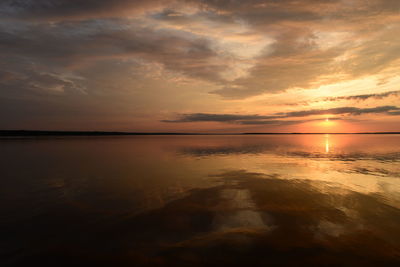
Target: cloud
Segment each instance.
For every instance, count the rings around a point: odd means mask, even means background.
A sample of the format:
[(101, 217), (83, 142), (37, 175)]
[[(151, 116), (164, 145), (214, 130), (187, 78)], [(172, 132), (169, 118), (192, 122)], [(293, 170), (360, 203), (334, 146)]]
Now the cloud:
[[(312, 44), (298, 44), (298, 37), (294, 34), (288, 33), (289, 36), (285, 37), (282, 36), (275, 38), (275, 44), (270, 48), (273, 52), (257, 59), (257, 63), (249, 71), (249, 75), (236, 80), (232, 83), (218, 90), (212, 92), (227, 98), (239, 99), (266, 93), (277, 93), (293, 87), (308, 88), (316, 81), (317, 77), (334, 71), (333, 66), (329, 63), (332, 59), (341, 55), (345, 49), (342, 47), (325, 51), (320, 51)], [(298, 31), (296, 28), (292, 31)]]
[(400, 107), (392, 106), (377, 106), (379, 107), (369, 108), (344, 107), (333, 108), (329, 109), (316, 109), (300, 111), (296, 111), (284, 113), (276, 113), (276, 115), (281, 116), (286, 118), (291, 117), (302, 117), (316, 115), (322, 115), (333, 114), (338, 115), (345, 114), (354, 115), (358, 115), (374, 113), (382, 113), (391, 114), (388, 112), (395, 111), (399, 111)]
[(345, 96), (329, 97), (319, 98), (314, 100), (298, 102), (294, 103), (287, 104), (285, 105), (291, 106), (308, 105), (311, 103), (319, 102), (324, 101), (332, 101), (330, 102), (345, 100), (350, 100), (363, 101), (371, 99), (376, 99), (380, 100), (385, 98), (394, 96), (395, 97), (399, 97), (400, 95), (400, 90), (392, 90), (394, 91), (390, 91), (379, 93), (364, 94), (356, 95), (349, 95)]
[(248, 115), (226, 114), (221, 114), (199, 113), (195, 113), (193, 114), (184, 114), (180, 115), (178, 119), (174, 120), (163, 120), (163, 122), (229, 122), (247, 120), (254, 120), (269, 119), (275, 117), (273, 116)]
[[(161, 122), (172, 123), (200, 122), (217, 122), (230, 123), (244, 125), (276, 125), (274, 126), (283, 125), (290, 125), (308, 122), (313, 121), (320, 121), (324, 119), (295, 120), (280, 120), (276, 118), (284, 118), (284, 116), (272, 116), (250, 115), (224, 114), (197, 113), (194, 114), (183, 114), (179, 116), (180, 118), (173, 120), (161, 120)], [(332, 118), (332, 120), (340, 120), (340, 118)]]
[[(276, 32), (270, 33), (275, 41), (266, 51), (264, 55), (257, 58), (255, 63), (246, 77), (242, 77), (213, 92), (226, 98), (241, 99), (266, 93), (273, 93), (282, 92), (291, 88), (315, 88), (322, 85), (355, 79), (369, 75), (377, 75), (386, 70), (391, 70), (390, 76), (394, 77), (400, 61), (400, 44), (391, 37), (400, 33), (399, 23), (394, 26), (387, 28), (383, 27), (370, 33), (375, 37), (368, 39), (360, 32), (366, 30), (355, 26), (351, 31), (352, 37), (343, 38), (338, 44), (328, 48), (321, 48), (318, 42), (327, 42), (324, 40), (318, 41), (314, 27), (282, 26), (277, 25)], [(328, 32), (334, 29), (324, 29)]]
[[(359, 115), (375, 113), (383, 113), (387, 115), (400, 115), (400, 107), (392, 106), (377, 106), (379, 107), (369, 108), (342, 107), (327, 109), (317, 109), (297, 111), (282, 113), (275, 113), (271, 115), (259, 115), (255, 114), (251, 115), (235, 114), (221, 114), (203, 113), (183, 114), (179, 115), (179, 118), (172, 120), (162, 120), (162, 122), (171, 123), (203, 122), (221, 122), (238, 124), (249, 125), (287, 125), (296, 124), (313, 121), (318, 121), (325, 120), (320, 118), (301, 120), (285, 120), (289, 118), (294, 118), (321, 115)], [(330, 118), (330, 120), (341, 120), (344, 118)]]
[[(23, 90), (31, 87), (34, 82), (38, 88), (55, 88), (55, 76), (78, 76), (83, 78), (74, 82), (77, 87), (85, 86), (81, 83), (89, 78), (87, 74), (91, 69), (96, 69), (106, 61), (119, 61), (121, 65), (130, 68), (127, 63), (131, 62), (131, 66), (142, 65), (158, 64), (165, 69), (190, 78), (215, 82), (222, 81), (220, 73), (228, 68), (224, 58), (218, 58), (218, 54), (212, 49), (209, 40), (188, 33), (184, 34), (171, 30), (155, 29), (116, 19), (109, 20), (47, 24), (37, 24), (15, 23), (11, 25), (7, 23), (0, 23), (0, 69), (4, 73), (10, 73), (21, 78), (8, 79), (7, 86)], [(101, 66), (107, 69), (109, 73), (116, 71), (115, 66)], [(90, 79), (104, 79), (105, 76), (91, 75)], [(58, 79), (63, 87), (68, 86), (62, 79)], [(97, 88), (89, 88), (90, 92)], [(51, 75), (44, 77), (46, 73)]]
[(130, 16), (159, 9), (168, 4), (175, 2), (175, 0), (115, 0), (111, 1), (107, 0), (87, 0), (83, 1), (79, 0), (3, 0), (0, 4), (0, 15), (6, 18), (14, 18), (36, 20), (50, 20), (54, 21), (61, 20), (83, 20), (97, 18), (125, 16)]
[[(248, 76), (240, 78), (212, 92), (218, 95), (228, 98), (241, 99), (262, 94), (281, 92), (291, 88), (315, 88), (321, 85), (354, 79), (368, 75), (378, 75), (385, 70), (393, 69), (390, 75), (394, 76), (400, 59), (400, 44), (392, 38), (400, 33), (399, 20), (396, 14), (400, 8), (400, 2), (379, 0), (367, 1), (353, 1), (346, 3), (342, 1), (246, 1), (240, 3), (229, 1), (206, 1), (213, 8), (222, 12), (228, 12), (250, 24), (253, 30), (263, 32), (273, 38), (275, 42), (265, 49), (265, 53), (257, 59), (255, 65), (249, 71)], [(372, 27), (368, 26), (372, 18), (378, 22)]]
[[(170, 104), (164, 106), (152, 115), (158, 121), (162, 112), (188, 110), (177, 104), (182, 102), (186, 106), (196, 103), (193, 112), (180, 117), (174, 122), (199, 121), (216, 121), (240, 124), (290, 124), (290, 117), (324, 114), (327, 110), (298, 111), (268, 115), (209, 114), (193, 113), (202, 109), (198, 103), (204, 101), (204, 105), (215, 104), (215, 110), (229, 102), (220, 98), (241, 99), (264, 94), (279, 93), (292, 88), (312, 88), (371, 75), (389, 80), (397, 74), (400, 61), (400, 44), (394, 36), (400, 35), (399, 0), (350, 0), (320, 0), (251, 0), (247, 1), (221, 0), (114, 0), (2, 0), (0, 5), (0, 97), (5, 105), (8, 99), (21, 100), (19, 106), (10, 101), (10, 111), (13, 107), (49, 105), (52, 115), (58, 106), (64, 105), (92, 118), (108, 109), (111, 114), (118, 106), (127, 105), (147, 110), (146, 103), (155, 106), (164, 100), (168, 88), (174, 88), (174, 94), (167, 97)], [(333, 98), (325, 101), (367, 99), (398, 95), (395, 90), (385, 93)], [(339, 108), (330, 110), (331, 114), (344, 114), (369, 113), (366, 110)], [(394, 109), (379, 113), (395, 115), (398, 111)], [(32, 113), (26, 112), (19, 116), (29, 118)], [(11, 122), (15, 112), (7, 111)], [(241, 105), (238, 100), (233, 105)]]
[[(289, 125), (293, 125), (298, 124), (315, 121), (323, 121), (326, 119), (314, 119), (294, 120), (280, 120), (277, 119), (273, 120), (245, 120), (236, 122), (239, 124), (246, 125), (272, 125), (276, 126)], [(329, 120), (343, 120), (340, 118), (332, 118)]]
[[(136, 1), (126, 0), (107, 1), (103, 0), (5, 0), (0, 3), (0, 49), (12, 57), (27, 57), (36, 63), (46, 65), (75, 65), (100, 58), (135, 58), (162, 64), (166, 69), (209, 82), (220, 88), (210, 92), (226, 98), (240, 99), (262, 94), (280, 92), (296, 87), (308, 88), (332, 81), (347, 79), (380, 72), (394, 65), (400, 57), (399, 43), (392, 38), (400, 32), (394, 16), (400, 5), (398, 1), (371, 0), (367, 3), (357, 0), (345, 4), (340, 0), (330, 0), (326, 1), (308, 0), (301, 1), (289, 0), (278, 1), (270, 0), (233, 1), (229, 0), (218, 1), (140, 0)], [(221, 46), (233, 29), (243, 29), (236, 32), (234, 38), (246, 40), (250, 34), (272, 41), (262, 43), (264, 47), (242, 49), (243, 42)], [(242, 54), (251, 54), (255, 57), (244, 58), (231, 52), (239, 47)], [(220, 34), (209, 35), (206, 30), (217, 28)], [(377, 23), (372, 27), (363, 26), (373, 18)], [(325, 46), (334, 39), (333, 45)]]
[(327, 97), (322, 99), (321, 101), (331, 101), (350, 100), (366, 100), (371, 98), (374, 99), (381, 99), (392, 96), (400, 96), (400, 90), (396, 90), (394, 91), (389, 91), (381, 93), (364, 94), (358, 95), (343, 96), (335, 97)]

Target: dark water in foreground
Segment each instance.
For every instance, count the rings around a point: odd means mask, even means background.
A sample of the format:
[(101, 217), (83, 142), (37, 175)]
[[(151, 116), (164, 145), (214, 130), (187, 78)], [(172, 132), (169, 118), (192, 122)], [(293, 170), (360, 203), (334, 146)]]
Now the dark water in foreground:
[(155, 136), (42, 138), (0, 139), (0, 266), (89, 266), (272, 266), (346, 265), (351, 266), (400, 266), (400, 135), (272, 135), (268, 136)]

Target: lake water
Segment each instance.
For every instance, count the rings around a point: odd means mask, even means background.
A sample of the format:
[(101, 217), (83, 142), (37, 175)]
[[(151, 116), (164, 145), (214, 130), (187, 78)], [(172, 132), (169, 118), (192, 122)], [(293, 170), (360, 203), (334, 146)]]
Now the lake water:
[(281, 266), (318, 265), (379, 266), (400, 264), (400, 135), (212, 135), (206, 136), (143, 136), (24, 138), (0, 139), (0, 240), (1, 266), (73, 266), (81, 265), (114, 266)]

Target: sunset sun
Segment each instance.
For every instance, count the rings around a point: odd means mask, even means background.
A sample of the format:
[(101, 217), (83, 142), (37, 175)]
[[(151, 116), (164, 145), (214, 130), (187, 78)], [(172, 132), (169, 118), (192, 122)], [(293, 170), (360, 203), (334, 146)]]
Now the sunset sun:
[(325, 120), (323, 120), (322, 125), (325, 127), (333, 127), (336, 123), (336, 122), (328, 118), (325, 118)]

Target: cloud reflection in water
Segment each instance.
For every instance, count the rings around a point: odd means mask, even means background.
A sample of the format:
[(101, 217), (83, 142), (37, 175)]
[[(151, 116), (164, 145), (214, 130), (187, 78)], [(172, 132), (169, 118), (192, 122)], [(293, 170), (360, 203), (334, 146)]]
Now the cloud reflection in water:
[[(15, 263), (20, 266), (37, 263), (43, 266), (69, 266), (78, 264), (154, 266), (202, 266), (206, 265), (233, 266), (297, 265), (396, 265), (400, 258), (400, 203), (399, 172), (399, 136), (387, 136), (306, 135), (300, 136), (211, 136), (114, 138), (4, 141), (2, 158), (5, 168), (2, 190), (4, 215), (1, 221), (5, 263)], [(21, 157), (29, 170), (19, 167)], [(325, 144), (329, 138), (329, 154)]]

